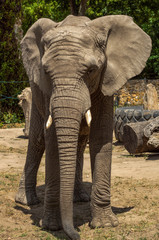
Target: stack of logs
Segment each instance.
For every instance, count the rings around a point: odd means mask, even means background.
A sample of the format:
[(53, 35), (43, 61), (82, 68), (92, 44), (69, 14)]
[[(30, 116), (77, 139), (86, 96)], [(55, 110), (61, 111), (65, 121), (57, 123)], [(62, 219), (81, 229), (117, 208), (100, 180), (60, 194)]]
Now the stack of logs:
[(123, 134), (124, 145), (128, 152), (132, 154), (145, 152), (158, 151), (159, 153), (159, 117), (156, 118), (152, 120), (142, 122), (132, 123), (126, 124), (124, 127), (124, 136)]
[[(159, 117), (156, 117), (155, 119), (147, 121), (132, 123), (127, 124), (125, 125), (123, 130), (124, 134), (123, 137), (124, 145), (128, 152), (132, 154), (140, 153), (145, 152), (149, 152), (154, 151), (159, 152)], [(145, 94), (144, 104), (144, 108), (150, 110), (154, 110), (158, 109), (158, 99), (157, 92), (154, 85), (152, 84), (148, 84), (147, 87)]]

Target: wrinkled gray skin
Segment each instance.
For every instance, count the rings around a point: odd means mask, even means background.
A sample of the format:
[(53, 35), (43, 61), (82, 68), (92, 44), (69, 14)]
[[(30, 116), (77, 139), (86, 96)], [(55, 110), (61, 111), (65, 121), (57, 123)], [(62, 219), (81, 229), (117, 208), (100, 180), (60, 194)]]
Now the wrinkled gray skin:
[[(151, 50), (151, 40), (133, 21), (129, 16), (107, 16), (91, 21), (86, 17), (81, 17), (69, 16), (62, 22), (56, 23), (48, 19), (39, 19), (28, 31), (22, 41), (22, 52), (24, 65), (30, 80), (30, 84), (32, 91), (32, 108), (29, 141), (26, 163), (20, 184), (19, 191), (16, 196), (16, 201), (26, 204), (35, 204), (38, 202), (36, 194), (36, 181), (37, 171), (45, 148), (46, 152), (46, 185), (44, 205), (44, 213), (42, 221), (42, 226), (47, 229), (56, 230), (62, 227), (68, 236), (73, 240), (80, 239), (79, 235), (73, 225), (73, 199), (74, 185), (78, 185), (75, 192), (81, 196), (81, 173), (83, 153), (88, 137), (88, 128), (84, 116), (87, 110), (91, 109), (92, 119), (89, 138), (91, 163), (93, 180), (91, 199), (91, 208), (92, 218), (91, 225), (93, 228), (97, 227), (118, 226), (118, 220), (111, 210), (110, 189), (113, 119), (113, 94), (130, 78), (140, 73), (144, 67)], [(52, 116), (53, 122), (50, 128), (46, 129), (46, 123), (50, 114)], [(82, 198), (87, 198), (87, 194), (83, 192)], [(76, 166), (78, 170), (75, 177)]]

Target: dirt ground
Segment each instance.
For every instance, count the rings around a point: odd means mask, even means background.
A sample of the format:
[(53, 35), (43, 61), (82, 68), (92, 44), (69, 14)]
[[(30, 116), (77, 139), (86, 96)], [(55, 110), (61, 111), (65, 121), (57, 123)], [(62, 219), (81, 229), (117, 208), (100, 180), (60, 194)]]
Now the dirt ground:
[[(122, 145), (118, 144), (114, 138), (113, 148), (112, 169), (112, 208), (119, 220), (119, 226), (115, 228), (108, 228), (90, 229), (89, 222), (91, 218), (90, 213), (90, 203), (78, 203), (74, 204), (74, 224), (79, 231), (82, 240), (100, 240), (104, 239), (115, 240), (133, 239), (140, 240), (155, 240), (159, 239), (159, 153), (146, 153), (134, 156), (129, 154)], [(64, 239), (68, 239), (63, 231), (53, 232), (44, 231), (39, 226), (39, 222), (42, 216), (44, 193), (44, 157), (39, 170), (37, 192), (40, 199), (41, 203), (33, 207), (23, 206), (14, 202), (15, 194), (18, 188), (19, 179), (25, 162), (27, 145), (28, 141), (23, 134), (22, 128), (12, 128), (10, 129), (0, 129), (0, 239), (6, 240), (29, 239), (43, 239), (47, 240)], [(91, 179), (89, 155), (87, 148), (85, 155), (84, 170), (83, 176), (84, 186), (89, 192), (91, 189)]]

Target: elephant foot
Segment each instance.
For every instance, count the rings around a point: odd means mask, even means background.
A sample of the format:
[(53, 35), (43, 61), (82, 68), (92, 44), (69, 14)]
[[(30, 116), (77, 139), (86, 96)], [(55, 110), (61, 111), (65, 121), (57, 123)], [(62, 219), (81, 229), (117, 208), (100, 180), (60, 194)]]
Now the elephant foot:
[(53, 210), (51, 211), (45, 212), (42, 220), (40, 223), (40, 226), (44, 229), (48, 230), (55, 231), (62, 229), (61, 219), (59, 210)]
[(15, 202), (25, 205), (31, 206), (29, 205), (35, 205), (40, 203), (40, 201), (37, 196), (36, 193), (36, 191), (34, 190), (30, 191), (32, 190), (27, 191), (27, 190), (23, 188), (19, 188), (19, 190), (16, 195), (15, 198)]
[(89, 202), (90, 201), (90, 197), (86, 190), (82, 187), (77, 187), (79, 188), (76, 187), (74, 191), (74, 202)]
[(110, 227), (114, 227), (118, 226), (119, 223), (117, 218), (113, 212), (112, 211), (110, 207), (108, 208), (110, 209), (104, 209), (102, 208), (98, 211), (96, 208), (96, 213), (92, 215), (94, 215), (92, 220), (90, 224), (91, 227), (94, 228)]

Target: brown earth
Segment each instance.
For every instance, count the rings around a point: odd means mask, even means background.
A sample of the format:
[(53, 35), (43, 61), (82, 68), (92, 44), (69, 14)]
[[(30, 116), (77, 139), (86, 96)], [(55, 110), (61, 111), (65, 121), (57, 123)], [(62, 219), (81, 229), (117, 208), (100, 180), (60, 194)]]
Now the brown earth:
[[(120, 224), (117, 228), (90, 229), (89, 222), (91, 218), (90, 213), (90, 207), (89, 203), (78, 203), (74, 204), (74, 220), (76, 228), (80, 231), (81, 240), (100, 240), (104, 239), (115, 240), (135, 239), (144, 240), (159, 239), (159, 153), (146, 153), (134, 156), (129, 154), (122, 145), (118, 144), (114, 139), (113, 149), (112, 172), (112, 202), (113, 210), (117, 215)], [(39, 169), (37, 191), (42, 203), (31, 208), (14, 203), (14, 197), (17, 190), (20, 177), (25, 161), (28, 140), (24, 138), (23, 132), (21, 128), (13, 128), (11, 129), (0, 129), (0, 239), (6, 240), (29, 239), (43, 239), (47, 240), (64, 239), (68, 239), (63, 231), (55, 232), (49, 232), (42, 230), (39, 226), (39, 222), (42, 216), (44, 193), (44, 158)], [(89, 155), (87, 148), (85, 155), (84, 172), (83, 174), (84, 186), (89, 192), (91, 188), (91, 179)]]

